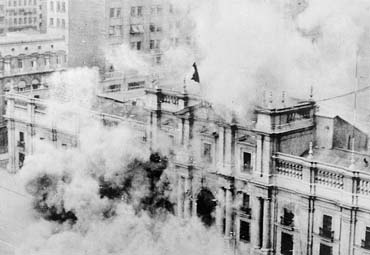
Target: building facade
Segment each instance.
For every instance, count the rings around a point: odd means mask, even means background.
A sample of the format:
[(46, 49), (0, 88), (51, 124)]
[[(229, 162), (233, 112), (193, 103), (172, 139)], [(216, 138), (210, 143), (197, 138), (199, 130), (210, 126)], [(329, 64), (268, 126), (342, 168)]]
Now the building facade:
[[(215, 225), (236, 254), (276, 254), (280, 255), (301, 254), (352, 254), (368, 254), (370, 250), (370, 188), (369, 155), (347, 150), (336, 144), (343, 129), (339, 122), (330, 126), (334, 138), (328, 147), (323, 146), (324, 142), (319, 143), (321, 128), (317, 128), (316, 103), (311, 100), (257, 106), (254, 115), (249, 121), (243, 121), (233, 114), (230, 119), (218, 112), (208, 103), (189, 96), (186, 92), (180, 93), (153, 88), (146, 90), (146, 114), (141, 116), (144, 121), (131, 120), (140, 137), (154, 150), (159, 142), (168, 142), (171, 165), (177, 194), (176, 215), (185, 218), (197, 216), (208, 226)], [(47, 122), (43, 121), (45, 105), (42, 100), (23, 97), (9, 93), (7, 115), (9, 130), (10, 171), (16, 171), (21, 167), (25, 156), (32, 153), (35, 139), (50, 140), (57, 146), (78, 146), (77, 132), (63, 129), (63, 120)], [(104, 123), (127, 122), (127, 118), (104, 114), (99, 116)], [(359, 130), (345, 122), (344, 128), (360, 136)], [(362, 141), (351, 140), (355, 148), (368, 148)]]
[(40, 16), (42, 13), (42, 0), (5, 0), (5, 21), (6, 31), (10, 32), (23, 30), (27, 29), (40, 30), (41, 22)]
[(37, 98), (44, 98), (48, 96), (48, 90), (47, 79), (53, 72), (65, 70), (67, 63), (67, 48), (64, 36), (51, 36), (47, 34), (32, 34), (32, 39), (30, 40), (29, 34), (14, 32), (0, 38), (0, 109), (1, 113), (0, 122), (0, 154), (7, 152), (7, 129), (6, 120), (2, 117), (5, 113), (6, 103), (4, 97), (6, 93), (12, 91), (21, 94), (31, 96)]
[(71, 53), (70, 66), (93, 65), (102, 67), (106, 67), (108, 72), (111, 64), (105, 62), (103, 50), (118, 45), (125, 43), (132, 49), (145, 53), (153, 64), (159, 64), (161, 61), (161, 52), (172, 46), (178, 46), (185, 43), (191, 45), (190, 28), (183, 12), (176, 9), (167, 0), (152, 0), (148, 1), (136, 0), (115, 0), (93, 1), (87, 5), (84, 0), (77, 0), (69, 2), (70, 31), (69, 29), (69, 44)]

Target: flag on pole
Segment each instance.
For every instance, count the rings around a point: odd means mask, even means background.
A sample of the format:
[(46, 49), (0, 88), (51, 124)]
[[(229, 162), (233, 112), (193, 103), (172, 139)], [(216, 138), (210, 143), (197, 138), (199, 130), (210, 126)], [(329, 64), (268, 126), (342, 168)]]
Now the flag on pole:
[(195, 80), (193, 81), (200, 83), (200, 80), (198, 71), (196, 63), (194, 62), (193, 66), (194, 70), (193, 76), (192, 76), (191, 80)]

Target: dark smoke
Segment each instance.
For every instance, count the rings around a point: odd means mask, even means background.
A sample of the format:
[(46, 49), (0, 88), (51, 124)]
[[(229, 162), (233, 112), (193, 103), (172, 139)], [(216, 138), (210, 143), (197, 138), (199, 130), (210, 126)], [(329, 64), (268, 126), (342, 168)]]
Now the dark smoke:
[[(111, 218), (115, 216), (116, 203), (123, 202), (132, 205), (136, 213), (144, 211), (153, 217), (165, 215), (174, 212), (174, 204), (170, 199), (169, 195), (171, 190), (170, 182), (164, 172), (168, 165), (167, 158), (157, 153), (152, 153), (147, 161), (136, 159), (129, 163), (126, 168), (116, 173), (110, 179), (102, 177), (98, 178), (99, 186), (99, 194), (101, 199), (106, 198), (111, 201), (110, 206), (101, 213), (106, 218)], [(27, 191), (34, 196), (34, 208), (45, 220), (61, 223), (67, 222), (73, 225), (78, 219), (72, 209), (67, 211), (64, 206), (63, 199), (54, 199), (63, 194), (58, 194), (58, 185), (68, 185), (71, 181), (70, 177), (53, 175), (44, 173), (30, 181), (27, 185)]]
[(100, 190), (99, 190), (101, 198), (105, 197), (109, 199), (116, 200), (120, 199), (133, 206), (136, 212), (139, 212), (143, 210), (154, 216), (163, 213), (173, 213), (173, 203), (171, 202), (168, 194), (170, 190), (170, 182), (163, 173), (168, 164), (167, 158), (162, 156), (157, 153), (150, 154), (149, 160), (144, 162), (137, 159), (134, 159), (127, 167), (126, 171), (115, 174), (114, 178), (107, 180), (103, 178), (100, 178)]
[(44, 174), (39, 176), (27, 184), (27, 191), (35, 197), (33, 202), (34, 208), (45, 220), (54, 221), (60, 223), (69, 222), (73, 225), (77, 220), (77, 218), (73, 211), (65, 211), (63, 200), (58, 204), (50, 205), (50, 201), (48, 204), (48, 200), (57, 194), (57, 186), (59, 181), (64, 183), (69, 182), (69, 178), (65, 176), (61, 178), (52, 175)]

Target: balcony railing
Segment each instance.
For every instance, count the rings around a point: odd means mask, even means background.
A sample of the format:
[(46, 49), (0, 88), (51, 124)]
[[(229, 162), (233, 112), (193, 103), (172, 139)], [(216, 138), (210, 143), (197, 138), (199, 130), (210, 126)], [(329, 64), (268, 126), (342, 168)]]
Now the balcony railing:
[(292, 230), (294, 230), (294, 223), (293, 219), (287, 217), (281, 216), (280, 219), (280, 224), (285, 227), (290, 228)]
[(26, 147), (25, 146), (25, 142), (23, 141), (18, 141), (17, 143), (17, 147), (22, 148)]
[(370, 241), (368, 240), (362, 240), (361, 243), (361, 247), (365, 249), (370, 250)]
[(332, 243), (334, 239), (334, 231), (331, 231), (331, 229), (328, 229), (320, 227), (319, 230), (319, 235), (324, 238), (330, 240)]
[(251, 208), (245, 206), (241, 206), (240, 208), (240, 212), (245, 215), (247, 216), (247, 218), (251, 219), (251, 214), (252, 216), (251, 212)]

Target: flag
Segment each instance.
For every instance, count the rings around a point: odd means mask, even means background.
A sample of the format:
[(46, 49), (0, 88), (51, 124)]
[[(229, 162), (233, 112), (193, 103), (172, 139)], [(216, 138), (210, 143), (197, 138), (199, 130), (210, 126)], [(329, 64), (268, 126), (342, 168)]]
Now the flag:
[(200, 83), (200, 80), (198, 71), (196, 63), (194, 62), (193, 66), (194, 70), (193, 76), (192, 76), (191, 80), (195, 80), (193, 81)]

